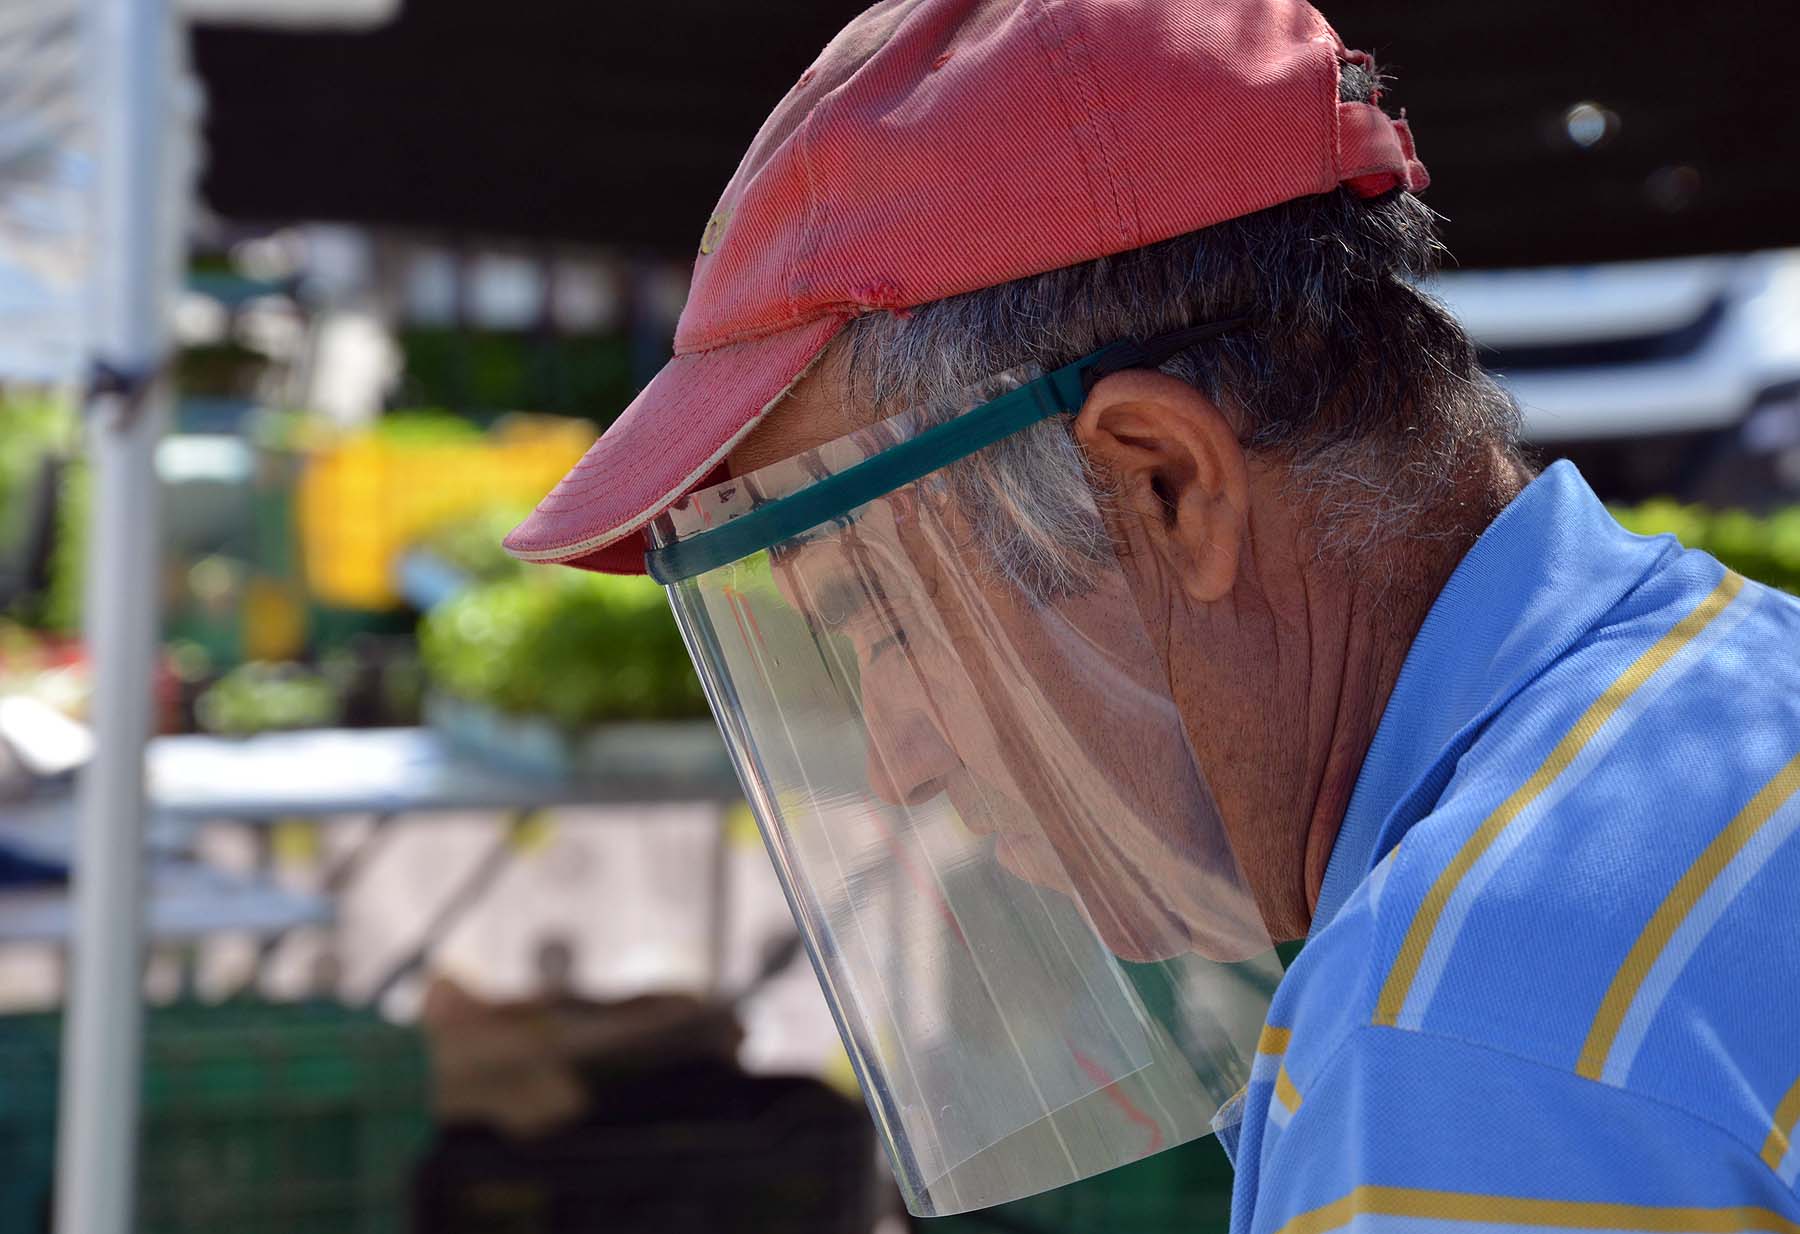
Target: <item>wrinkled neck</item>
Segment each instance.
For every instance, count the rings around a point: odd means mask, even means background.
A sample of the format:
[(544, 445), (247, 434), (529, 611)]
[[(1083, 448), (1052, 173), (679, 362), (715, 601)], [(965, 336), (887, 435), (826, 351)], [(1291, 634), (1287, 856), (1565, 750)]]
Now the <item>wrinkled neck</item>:
[(1530, 471), (1508, 453), (1496, 450), (1474, 458), (1434, 518), (1365, 564), (1344, 561), (1337, 568), (1338, 594), (1347, 597), (1336, 615), (1337, 633), (1315, 645), (1339, 648), (1333, 666), (1319, 665), (1315, 706), (1320, 714), (1329, 714), (1328, 736), (1317, 759), (1312, 806), (1307, 816), (1299, 877), (1306, 926), (1310, 926), (1336, 839), (1362, 767), (1410, 649), (1430, 609), (1462, 559), (1494, 518), (1529, 483)]

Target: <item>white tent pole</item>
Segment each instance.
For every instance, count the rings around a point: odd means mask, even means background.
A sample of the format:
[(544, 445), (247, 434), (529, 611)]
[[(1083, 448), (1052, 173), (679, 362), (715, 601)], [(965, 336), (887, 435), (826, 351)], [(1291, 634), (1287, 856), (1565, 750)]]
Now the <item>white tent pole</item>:
[(62, 1069), (55, 1228), (59, 1234), (129, 1234), (133, 1226), (142, 1020), (144, 748), (151, 730), (153, 668), (159, 616), (154, 445), (163, 420), (160, 383), (153, 383), (167, 344), (168, 284), (169, 170), (174, 31), (166, 0), (83, 0), (85, 81), (92, 125), (94, 215), (90, 318), (92, 351), (103, 375), (88, 409), (92, 510), (83, 625), (93, 673), (92, 714), (97, 750), (79, 785), (74, 878), (74, 924)]

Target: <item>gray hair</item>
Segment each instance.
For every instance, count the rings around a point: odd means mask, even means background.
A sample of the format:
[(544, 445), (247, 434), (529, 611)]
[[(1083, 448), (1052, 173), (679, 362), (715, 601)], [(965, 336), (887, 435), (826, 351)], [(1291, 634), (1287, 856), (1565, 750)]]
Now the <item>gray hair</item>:
[[(1432, 211), (1404, 189), (1366, 200), (1341, 189), (1287, 203), (1152, 245), (893, 313), (873, 313), (854, 320), (832, 346), (853, 394), (880, 417), (911, 408), (936, 421), (969, 409), (965, 391), (995, 374), (1025, 366), (1056, 368), (1120, 338), (1145, 338), (1206, 322), (1245, 317), (1246, 325), (1176, 355), (1161, 370), (1191, 383), (1236, 417), (1245, 448), (1281, 459), (1291, 491), (1312, 509), (1317, 551), (1343, 561), (1396, 542), (1442, 535), (1433, 520), (1474, 451), (1491, 447), (1517, 452), (1517, 406), (1478, 365), (1473, 345), (1455, 319), (1416, 285), (1443, 256)], [(945, 478), (971, 522), (982, 562), (1040, 600), (1081, 590), (1095, 565), (1110, 559), (1113, 544), (1093, 499), (1109, 493), (1060, 418), (1020, 432), (946, 472)], [(1341, 95), (1348, 101), (1374, 101), (1378, 77), (1360, 65), (1344, 65)]]

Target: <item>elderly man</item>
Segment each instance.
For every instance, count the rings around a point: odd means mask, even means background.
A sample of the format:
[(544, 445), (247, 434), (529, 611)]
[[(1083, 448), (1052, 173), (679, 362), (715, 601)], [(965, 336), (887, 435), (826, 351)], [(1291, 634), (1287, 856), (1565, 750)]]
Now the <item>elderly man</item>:
[[(1236, 1161), (1236, 1231), (1322, 1231), (1352, 1224), (1800, 1232), (1793, 1133), (1800, 1110), (1800, 708), (1797, 605), (1673, 543), (1621, 531), (1566, 462), (1534, 477), (1515, 445), (1516, 415), (1455, 322), (1418, 286), (1439, 252), (1409, 129), (1381, 108), (1379, 75), (1300, 0), (890, 0), (851, 23), (769, 117), (705, 228), (675, 358), (507, 544), (521, 558), (656, 575), (669, 592), (910, 1206), (921, 1214), (974, 1208), (1085, 1176), (1215, 1129)], [(1269, 942), (1305, 938), (1308, 946), (1275, 990)]]

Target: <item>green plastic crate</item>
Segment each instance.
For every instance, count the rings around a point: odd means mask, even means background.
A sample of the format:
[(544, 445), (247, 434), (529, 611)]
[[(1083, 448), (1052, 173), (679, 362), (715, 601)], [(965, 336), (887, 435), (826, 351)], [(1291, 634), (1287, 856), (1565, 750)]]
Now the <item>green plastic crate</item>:
[(0, 1234), (47, 1229), (53, 1168), (53, 1131), (56, 1103), (56, 1071), (54, 1031), (45, 1024), (45, 1017), (0, 1017), (0, 1164)]
[[(136, 1231), (147, 1234), (399, 1234), (408, 1227), (406, 1206), (411, 1170), (429, 1132), (429, 1085), (424, 1041), (415, 1030), (387, 1024), (374, 1015), (327, 1004), (186, 1005), (152, 1010), (147, 1018)], [(0, 1017), (0, 1161), (0, 1234), (38, 1234), (48, 1208), (55, 1113), (55, 1072), (60, 1016)]]

